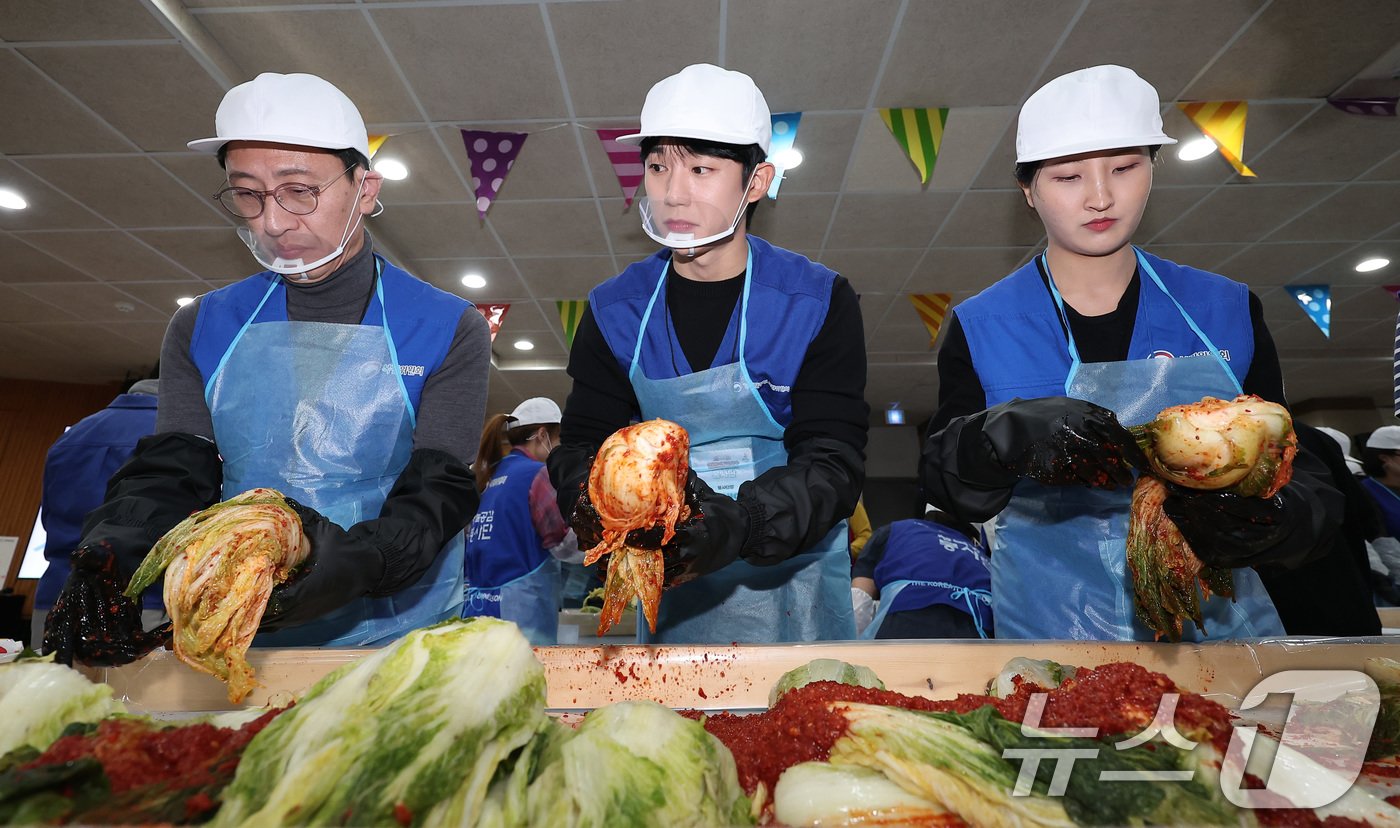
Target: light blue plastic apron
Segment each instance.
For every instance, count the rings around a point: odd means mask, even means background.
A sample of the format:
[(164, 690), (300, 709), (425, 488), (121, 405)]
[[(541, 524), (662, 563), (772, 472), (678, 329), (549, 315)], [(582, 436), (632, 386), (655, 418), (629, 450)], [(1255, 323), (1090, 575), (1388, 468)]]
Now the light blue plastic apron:
[(964, 601), (980, 638), (987, 639), (988, 635), (984, 627), (985, 620), (983, 610), (992, 606), (992, 597), (988, 590), (953, 584), (941, 581), (913, 580), (897, 580), (880, 590), (879, 607), (871, 622), (860, 636), (861, 639), (871, 640), (875, 639), (880, 627), (899, 593), (909, 586), (923, 586), (948, 590), (951, 598)]
[[(845, 520), (841, 522), (818, 544), (777, 565), (760, 567), (741, 561), (662, 593), (655, 635), (639, 618), (638, 637), (642, 643), (759, 643), (854, 639), (854, 613), (850, 598), (850, 561)], [(787, 461), (783, 427), (776, 422), (749, 375), (745, 354), (747, 314), (753, 264), (750, 248), (740, 307), (738, 361), (674, 378), (651, 380), (640, 370), (639, 357), (649, 318), (663, 292), (670, 266), (663, 268), (640, 324), (629, 374), (644, 419), (662, 418), (679, 423), (690, 433), (690, 468), (717, 492), (735, 497), (741, 484)], [(669, 312), (662, 298), (661, 313)]]
[[(1131, 581), (1125, 560), (1131, 492), (1072, 486), (1042, 486), (1030, 480), (1021, 480), (1007, 508), (998, 516), (990, 565), (997, 638), (1153, 640), (1153, 632), (1136, 619)], [(1082, 364), (1072, 334), (1067, 337), (1071, 366), (1065, 382), (1065, 395), (1112, 409), (1125, 427), (1148, 422), (1163, 408), (1195, 402), (1207, 395), (1230, 400), (1241, 392), (1240, 385), (1212, 342), (1170, 293), (1148, 261), (1136, 250), (1139, 269), (1169, 298), (1210, 355)], [(1283, 626), (1256, 571), (1246, 568), (1233, 570), (1235, 601), (1217, 595), (1202, 603), (1203, 618), (1210, 640), (1284, 635)], [(1201, 640), (1204, 636), (1189, 619), (1183, 625), (1183, 640)], [(1053, 299), (1068, 330), (1063, 301), (1051, 277), (1049, 281)]]
[(462, 617), (484, 616), (500, 618), (515, 623), (533, 646), (551, 646), (557, 644), (561, 587), (560, 565), (556, 559), (549, 557), (542, 561), (535, 569), (499, 586), (493, 587), (467, 585), (462, 610)]
[[(217, 444), (223, 459), (223, 499), (257, 487), (274, 488), (314, 509), (344, 529), (376, 516), (409, 457), (416, 417), (403, 382), (384, 307), (380, 264), (377, 259), (376, 296), (381, 312), (381, 325), (348, 325), (312, 322), (252, 322), (270, 298), (285, 286), (277, 278), (229, 346), (204, 391), (213, 419)], [(463, 538), (458, 532), (418, 582), (387, 598), (363, 597), (315, 621), (256, 637), (254, 646), (372, 646), (386, 643), (414, 629), (458, 614), (462, 600)]]

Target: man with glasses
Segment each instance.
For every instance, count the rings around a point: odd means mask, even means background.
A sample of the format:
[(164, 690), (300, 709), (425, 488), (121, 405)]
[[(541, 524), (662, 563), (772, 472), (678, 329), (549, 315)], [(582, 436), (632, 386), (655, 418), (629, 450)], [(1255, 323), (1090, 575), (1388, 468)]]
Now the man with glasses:
[[(464, 572), (462, 530), (478, 498), (468, 466), (483, 424), (490, 348), (487, 324), (468, 302), (420, 281), (375, 253), (363, 219), (377, 213), (382, 176), (368, 168), (367, 130), (355, 105), (337, 88), (315, 75), (266, 73), (228, 92), (216, 113), (216, 137), (189, 142), (192, 149), (216, 155), (227, 181), (213, 198), (238, 221), (237, 233), (264, 271), (203, 296), (176, 312), (162, 345), (162, 392), (155, 435), (141, 441), (132, 459), (111, 479), (105, 503), (86, 518), (75, 579), (114, 564), (124, 580), (160, 536), (189, 513), (258, 486), (276, 489), (293, 499), (312, 551), (307, 564), (273, 592), (256, 644), (270, 646), (360, 646), (382, 644), (416, 627), (460, 614)], [(82, 641), (46, 641), (47, 649), (83, 656)], [(72, 625), (49, 625), (51, 638)]]

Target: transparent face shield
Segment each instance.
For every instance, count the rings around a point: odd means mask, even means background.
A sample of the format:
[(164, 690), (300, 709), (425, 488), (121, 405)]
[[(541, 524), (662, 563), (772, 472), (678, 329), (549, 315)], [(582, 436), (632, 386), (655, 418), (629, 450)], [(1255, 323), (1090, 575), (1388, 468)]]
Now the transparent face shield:
[[(303, 258), (288, 259), (278, 255), (246, 224), (237, 228), (237, 235), (242, 240), (258, 263), (269, 270), (284, 275), (305, 277), (308, 273), (331, 262), (343, 254), (350, 238), (359, 228), (362, 215), (358, 209), (359, 199), (366, 178), (361, 176), (339, 243), (328, 254), (308, 263)], [(283, 209), (279, 203), (265, 203), (264, 209)], [(377, 216), (382, 207), (375, 210)]]
[(637, 202), (643, 231), (657, 243), (693, 256), (698, 249), (726, 239), (734, 233), (738, 223), (749, 203), (747, 196), (757, 174), (757, 169), (748, 181), (736, 207), (722, 206), (706, 201), (703, 196), (694, 196), (683, 199), (668, 198), (658, 199), (643, 197)]

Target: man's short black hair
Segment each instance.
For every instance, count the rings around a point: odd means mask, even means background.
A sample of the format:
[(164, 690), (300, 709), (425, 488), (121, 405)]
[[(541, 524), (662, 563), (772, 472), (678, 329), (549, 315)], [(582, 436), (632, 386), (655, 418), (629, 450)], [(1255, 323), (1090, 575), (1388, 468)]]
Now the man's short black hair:
[[(677, 147), (683, 155), (705, 156), (735, 161), (741, 164), (743, 181), (746, 185), (757, 166), (767, 160), (767, 155), (759, 144), (742, 145), (688, 138), (678, 138), (668, 139), (653, 136), (644, 138), (640, 143), (640, 155), (644, 166), (653, 151), (665, 140)], [(749, 204), (745, 213), (746, 228), (751, 223), (753, 214), (760, 200)]]
[[(1016, 180), (1020, 185), (1029, 187), (1032, 182), (1037, 171), (1043, 165), (1044, 161), (1033, 161), (1015, 164), (1013, 174)], [(1151, 164), (1156, 163), (1160, 149), (1160, 144), (1147, 147)]]
[[(348, 148), (346, 149), (334, 150), (330, 152), (340, 160), (342, 168), (347, 168), (347, 172), (352, 172), (355, 167), (369, 168), (368, 159), (356, 149)], [(226, 168), (226, 158), (229, 145), (226, 143), (219, 148), (217, 154), (217, 160), (221, 168)]]

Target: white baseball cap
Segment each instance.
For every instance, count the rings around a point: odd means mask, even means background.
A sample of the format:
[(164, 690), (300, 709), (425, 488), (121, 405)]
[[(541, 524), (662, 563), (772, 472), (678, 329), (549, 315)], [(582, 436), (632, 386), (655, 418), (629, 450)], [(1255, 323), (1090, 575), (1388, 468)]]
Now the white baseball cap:
[(1027, 99), (1020, 111), (1016, 141), (1017, 163), (1033, 162), (1101, 150), (1172, 144), (1177, 141), (1163, 133), (1159, 97), (1154, 87), (1131, 70), (1121, 66), (1101, 65), (1065, 74), (1044, 85)]
[(1400, 426), (1383, 426), (1371, 433), (1366, 442), (1366, 448), (1385, 450), (1400, 450)]
[(1340, 430), (1320, 425), (1317, 429), (1335, 441), (1340, 447), (1349, 471), (1354, 475), (1363, 475), (1363, 468), (1361, 462), (1351, 455), (1351, 438)]
[(634, 145), (649, 137), (689, 138), (745, 146), (757, 143), (767, 154), (770, 146), (772, 122), (770, 110), (762, 93), (748, 75), (709, 64), (694, 64), (655, 84), (647, 94), (641, 114), (641, 127), (638, 133), (621, 136), (619, 142)]
[(559, 424), (562, 419), (562, 413), (558, 405), (548, 398), (538, 397), (528, 399), (519, 404), (507, 417), (510, 429), (529, 426)]
[(212, 154), (231, 141), (259, 141), (335, 150), (356, 149), (368, 160), (369, 155), (367, 131), (362, 117), (354, 103), (337, 87), (316, 75), (264, 73), (226, 92), (216, 114), (216, 136), (187, 142), (190, 149)]

